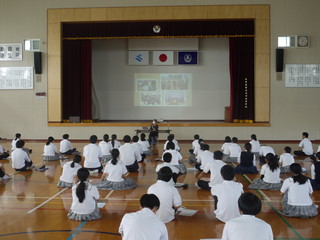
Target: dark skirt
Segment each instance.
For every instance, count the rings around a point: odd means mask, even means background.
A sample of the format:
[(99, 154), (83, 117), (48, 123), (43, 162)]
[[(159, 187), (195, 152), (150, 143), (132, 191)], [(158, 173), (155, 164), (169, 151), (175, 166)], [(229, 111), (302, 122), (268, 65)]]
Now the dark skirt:
[(246, 167), (238, 165), (239, 166), (235, 167), (235, 173), (242, 174), (257, 174), (258, 172), (257, 168), (255, 167), (257, 166)]
[(123, 190), (135, 188), (137, 186), (134, 180), (130, 178), (127, 178), (123, 180), (125, 181), (118, 182), (114, 182), (106, 180), (105, 180), (101, 182), (96, 184), (96, 186), (98, 189), (107, 190)]
[(280, 181), (282, 182), (276, 183), (270, 183), (263, 181), (265, 180), (259, 179), (255, 179), (248, 187), (249, 189), (272, 190), (280, 190), (283, 183), (283, 180)]

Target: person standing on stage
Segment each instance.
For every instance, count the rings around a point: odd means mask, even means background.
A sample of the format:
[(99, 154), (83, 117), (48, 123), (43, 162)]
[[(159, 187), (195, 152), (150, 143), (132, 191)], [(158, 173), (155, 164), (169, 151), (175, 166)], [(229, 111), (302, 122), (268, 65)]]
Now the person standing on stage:
[(149, 129), (150, 130), (149, 137), (149, 142), (151, 146), (154, 146), (156, 143), (158, 136), (159, 127), (157, 123), (157, 121), (158, 120), (154, 119)]

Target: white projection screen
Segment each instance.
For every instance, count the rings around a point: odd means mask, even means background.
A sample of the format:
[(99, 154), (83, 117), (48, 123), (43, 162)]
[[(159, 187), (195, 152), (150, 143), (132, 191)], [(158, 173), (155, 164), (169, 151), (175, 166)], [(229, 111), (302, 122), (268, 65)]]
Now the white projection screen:
[(93, 86), (93, 118), (101, 120), (121, 120), (126, 121), (158, 119), (171, 120), (224, 120), (224, 107), (229, 106), (230, 98), (229, 52), (229, 43), (228, 38), (205, 38), (199, 40), (198, 60), (198, 65), (177, 65), (177, 51), (174, 55), (174, 65), (166, 66), (158, 66), (152, 65), (152, 59), (147, 66), (138, 66), (128, 65), (128, 40), (124, 39), (100, 40), (93, 40), (92, 68)]

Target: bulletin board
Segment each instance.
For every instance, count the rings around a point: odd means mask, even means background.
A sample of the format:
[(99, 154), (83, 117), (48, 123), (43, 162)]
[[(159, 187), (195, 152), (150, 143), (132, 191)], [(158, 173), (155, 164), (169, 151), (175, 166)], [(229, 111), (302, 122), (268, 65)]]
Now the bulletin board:
[(320, 64), (286, 64), (285, 71), (285, 87), (320, 87)]
[(0, 89), (33, 89), (33, 67), (0, 67)]

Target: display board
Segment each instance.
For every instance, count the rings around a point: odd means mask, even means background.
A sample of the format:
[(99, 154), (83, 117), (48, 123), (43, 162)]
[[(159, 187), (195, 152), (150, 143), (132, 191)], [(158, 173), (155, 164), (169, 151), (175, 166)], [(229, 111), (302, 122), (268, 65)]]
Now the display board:
[(0, 89), (33, 89), (33, 67), (1, 67), (0, 70)]
[(320, 64), (286, 64), (285, 71), (285, 86), (288, 87), (320, 87)]

